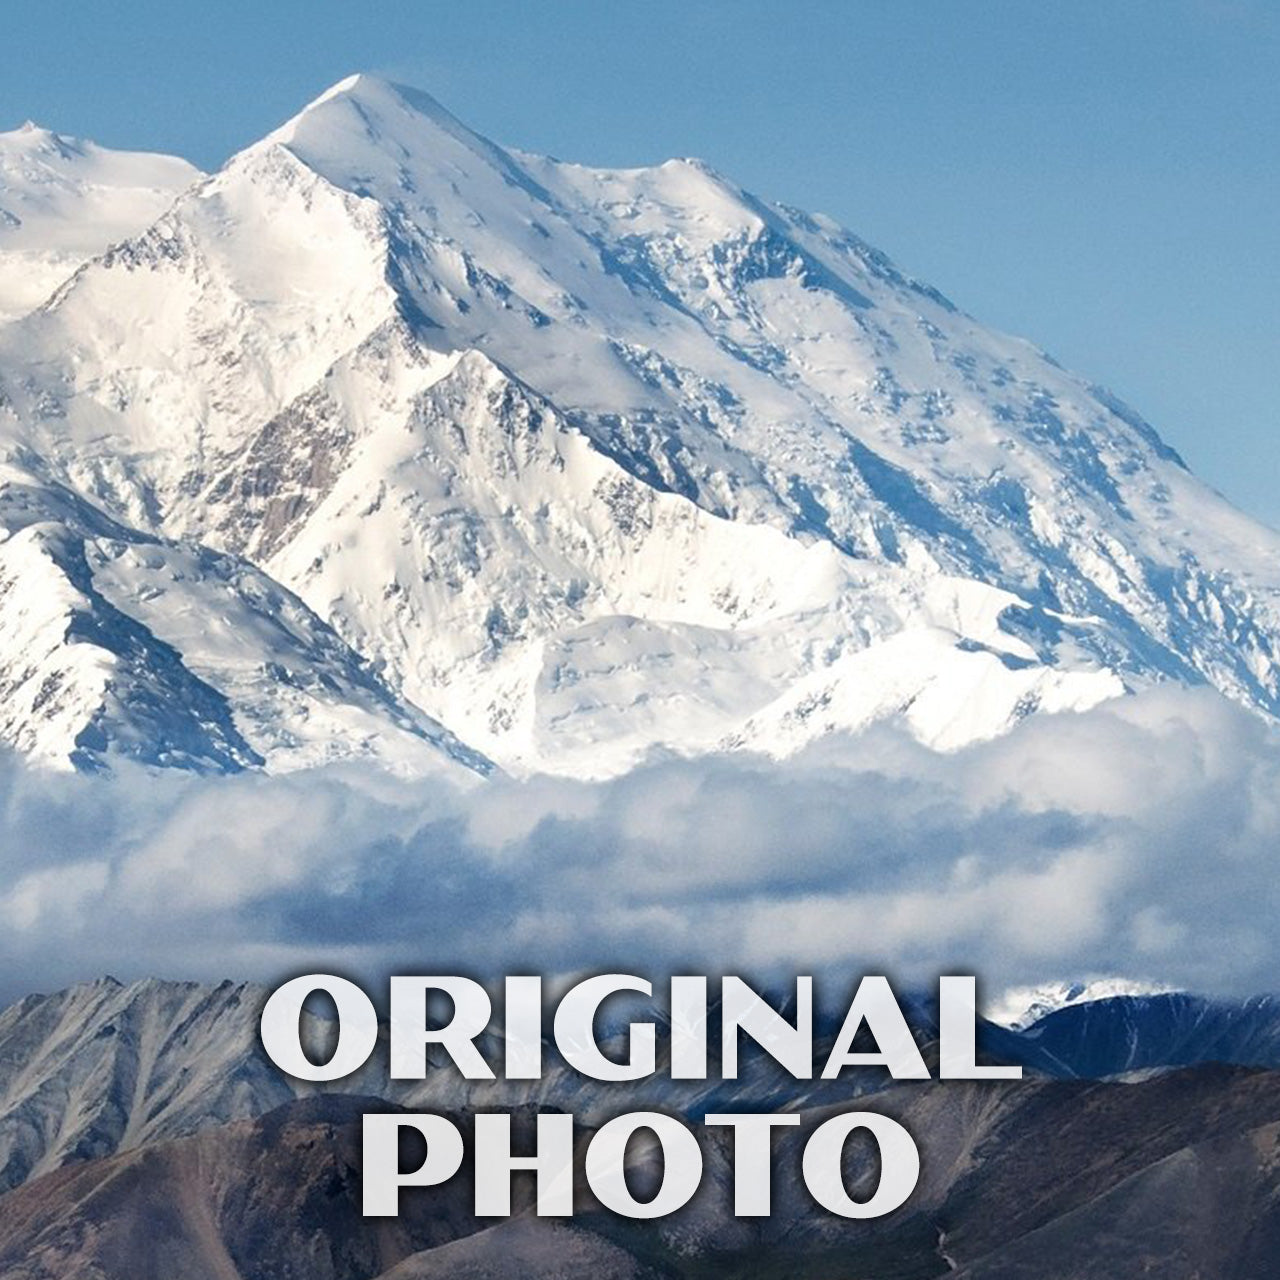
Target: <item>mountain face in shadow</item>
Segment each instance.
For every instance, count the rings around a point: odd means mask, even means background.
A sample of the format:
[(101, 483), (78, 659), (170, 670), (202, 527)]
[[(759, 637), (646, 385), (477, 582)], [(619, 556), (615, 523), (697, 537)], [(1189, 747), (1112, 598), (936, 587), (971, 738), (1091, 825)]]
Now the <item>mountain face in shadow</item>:
[(1213, 1001), (1180, 992), (1147, 996), (1125, 996), (1096, 1001), (1054, 1011), (1024, 1030), (1022, 1037), (1056, 1059), (1077, 1076), (1098, 1078), (1130, 1072), (1210, 1062), (1280, 1067), (1280, 1000), (1270, 995), (1239, 1002)]

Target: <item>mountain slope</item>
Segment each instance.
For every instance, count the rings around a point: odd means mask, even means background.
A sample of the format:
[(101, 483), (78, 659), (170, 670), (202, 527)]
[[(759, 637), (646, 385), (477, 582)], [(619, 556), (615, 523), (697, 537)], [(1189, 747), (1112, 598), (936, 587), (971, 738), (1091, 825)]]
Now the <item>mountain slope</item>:
[(109, 978), (48, 996), (31, 996), (0, 1013), (0, 1037), (6, 1071), (0, 1101), (0, 1186), (7, 1188), (71, 1162), (86, 1160), (222, 1122), (255, 1116), (294, 1097), (294, 1091), (256, 1045), (255, 1026), (262, 999), (257, 989), (225, 983), (219, 986), (153, 982), (126, 987)]
[(1280, 540), (1198, 483), (1140, 417), (1023, 342), (990, 332), (831, 221), (760, 201), (696, 161), (604, 172), (502, 149), (473, 133), (424, 94), (359, 75), (334, 87), (290, 122), (187, 191), (148, 230), (81, 267), (41, 309), (0, 333), (0, 430), (46, 458), (58, 477), (134, 528), (244, 554), (297, 596), (383, 672), (392, 689), (508, 769), (614, 774), (656, 747), (688, 752), (733, 746), (787, 754), (819, 736), (898, 718), (922, 740), (945, 750), (998, 733), (1032, 712), (1078, 709), (1159, 680), (1210, 685), (1271, 717), (1280, 712)]
[(29, 122), (16, 130), (0, 134), (0, 321), (25, 313), (42, 302), (75, 268), (113, 243), (140, 233), (173, 202), (178, 193), (200, 176), (197, 169), (177, 157), (107, 150), (87, 141), (59, 135)]
[(123, 1276), (154, 1280), (243, 1280), (304, 1275), (320, 1280), (348, 1280), (379, 1275), (407, 1256), (475, 1227), (460, 1186), (409, 1208), (393, 1222), (362, 1218), (359, 1196), (360, 1115), (384, 1106), (372, 1099), (314, 1099), (295, 1104), (256, 1121), (228, 1124), (185, 1140), (157, 1143), (110, 1158), (68, 1167), (6, 1196), (0, 1239), (0, 1267), (8, 1277)]
[(138, 533), (115, 522), (70, 490), (44, 476), (38, 460), (0, 457), (0, 738), (47, 765), (99, 769), (120, 756), (155, 765), (226, 772), (269, 763), (276, 771), (363, 756), (411, 773), (445, 772), (461, 780), (489, 770), (489, 763), (429, 718), (397, 700), (357, 656), (297, 598), (241, 558)]

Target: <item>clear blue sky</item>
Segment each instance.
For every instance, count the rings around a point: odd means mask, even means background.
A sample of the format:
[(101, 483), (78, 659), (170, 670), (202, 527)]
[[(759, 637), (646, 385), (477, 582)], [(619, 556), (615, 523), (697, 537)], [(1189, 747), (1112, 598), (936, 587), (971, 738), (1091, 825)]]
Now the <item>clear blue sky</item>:
[(375, 71), (426, 88), (474, 128), (500, 141), (589, 163), (636, 164), (697, 154), (762, 195), (832, 214), (988, 323), (1024, 335), (1133, 402), (1205, 477), (1247, 509), (1280, 527), (1280, 1), (1270, 0), (848, 0), (844, 3), (557, 2), (261, 0), (256, 3), (47, 0), (7, 7), (0, 29), (0, 129), (27, 119), (105, 143), (175, 151), (209, 168), (261, 134), (353, 69)]

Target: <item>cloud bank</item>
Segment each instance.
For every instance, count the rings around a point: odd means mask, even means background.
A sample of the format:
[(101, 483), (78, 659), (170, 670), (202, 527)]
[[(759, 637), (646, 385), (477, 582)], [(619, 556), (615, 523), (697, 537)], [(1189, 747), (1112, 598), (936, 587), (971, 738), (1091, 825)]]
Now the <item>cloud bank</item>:
[(347, 767), (276, 777), (187, 778), (125, 770), (110, 778), (41, 774), (11, 759), (0, 766), (0, 949), (6, 998), (97, 975), (255, 978), (269, 983), (310, 968), (351, 973), (375, 984), (386, 972), (550, 973), (613, 965), (643, 973), (736, 971), (760, 976), (888, 972), (904, 982), (929, 982), (940, 972), (977, 972), (990, 988), (1101, 974), (1146, 979), (1212, 993), (1245, 994), (1279, 987), (1280, 740), (1260, 720), (1209, 692), (1166, 689), (1108, 703), (1086, 714), (1033, 717), (1004, 739), (941, 756), (888, 729), (823, 744), (785, 762), (740, 756), (657, 760), (613, 781), (499, 780), (465, 792)]

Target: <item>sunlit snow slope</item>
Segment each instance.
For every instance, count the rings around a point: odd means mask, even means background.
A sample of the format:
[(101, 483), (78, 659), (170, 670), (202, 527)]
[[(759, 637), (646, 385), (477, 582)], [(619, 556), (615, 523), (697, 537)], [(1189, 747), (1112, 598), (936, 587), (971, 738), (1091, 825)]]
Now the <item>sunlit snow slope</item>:
[[(1280, 540), (1195, 479), (1137, 414), (1023, 342), (990, 332), (832, 221), (761, 201), (695, 160), (627, 171), (597, 171), (500, 148), (474, 134), (424, 94), (360, 75), (335, 86), (297, 117), (182, 194), (144, 230), (77, 268), (47, 301), (0, 330), (0, 430), (12, 454), (134, 532), (256, 565), (363, 657), (401, 716), (424, 713), (506, 769), (614, 773), (656, 747), (688, 752), (736, 746), (785, 754), (824, 734), (897, 719), (926, 743), (945, 749), (999, 733), (1033, 711), (1070, 711), (1158, 680), (1208, 684), (1271, 717), (1279, 713)], [(47, 755), (67, 752), (67, 731), (34, 708), (12, 715), (4, 736)], [(238, 732), (270, 766), (277, 751), (253, 745), (243, 725), (255, 681), (228, 684), (201, 659)], [(90, 566), (115, 609), (142, 619), (142, 580)], [(165, 640), (185, 656), (205, 642), (194, 627)], [(218, 737), (215, 750), (240, 760), (245, 749)]]
[(39, 304), (80, 264), (112, 243), (140, 233), (173, 202), (178, 193), (201, 175), (184, 160), (162, 155), (111, 151), (81, 140), (58, 135), (29, 122), (16, 130), (0, 134), (0, 320), (20, 314)]

